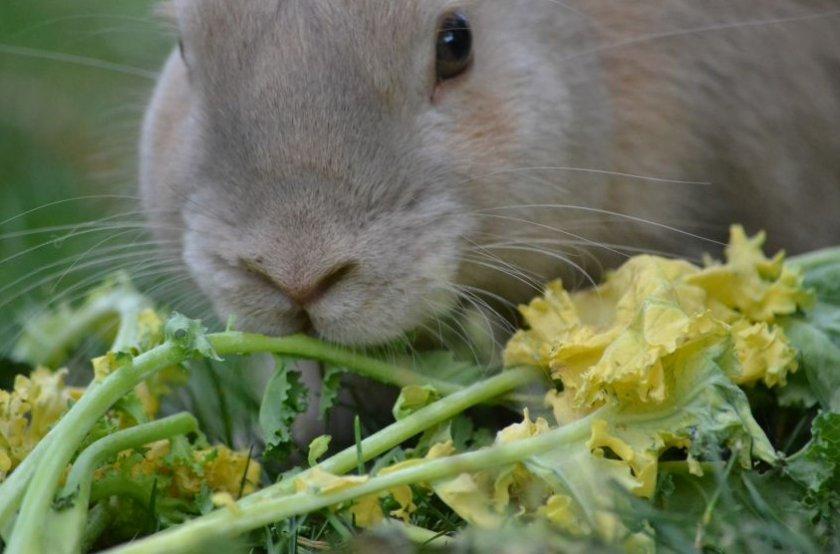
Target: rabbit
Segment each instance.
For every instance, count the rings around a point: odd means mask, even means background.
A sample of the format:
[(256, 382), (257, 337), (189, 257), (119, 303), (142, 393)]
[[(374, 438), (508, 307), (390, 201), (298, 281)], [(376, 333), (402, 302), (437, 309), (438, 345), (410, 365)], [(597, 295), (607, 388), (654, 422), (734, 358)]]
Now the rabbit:
[(691, 257), (717, 250), (732, 222), (769, 233), (770, 245), (796, 252), (836, 243), (840, 231), (840, 10), (829, 0), (641, 0), (636, 2), (527, 0), (173, 0), (162, 7), (178, 29), (179, 43), (166, 61), (145, 117), (140, 147), (140, 194), (151, 227), (160, 239), (176, 244), (187, 270), (223, 319), (235, 314), (239, 328), (273, 334), (307, 332), (342, 344), (366, 346), (397, 340), (416, 329), (434, 329), (435, 321), (459, 307), (497, 316), (538, 293), (541, 282), (560, 276), (571, 286), (585, 286), (629, 254), (644, 252)]

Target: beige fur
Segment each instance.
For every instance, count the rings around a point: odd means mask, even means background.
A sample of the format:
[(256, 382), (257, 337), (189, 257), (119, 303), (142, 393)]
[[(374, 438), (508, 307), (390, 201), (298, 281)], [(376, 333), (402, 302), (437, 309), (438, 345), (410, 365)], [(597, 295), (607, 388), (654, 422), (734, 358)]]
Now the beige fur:
[[(141, 151), (141, 190), (152, 225), (160, 235), (180, 241), (186, 266), (223, 316), (236, 313), (245, 327), (281, 334), (300, 328), (299, 313), (274, 284), (307, 284), (349, 260), (357, 267), (307, 308), (314, 330), (330, 339), (352, 343), (376, 343), (392, 339), (449, 309), (460, 296), (477, 306), (476, 289), (484, 289), (491, 305), (522, 301), (533, 293), (533, 282), (560, 275), (575, 284), (638, 248), (692, 256), (718, 247), (693, 235), (720, 240), (733, 220), (770, 233), (773, 245), (797, 251), (838, 242), (840, 238), (840, 19), (837, 2), (778, 0), (577, 0), (466, 0), (457, 4), (444, 0), (175, 0), (171, 9), (182, 34), (188, 70), (176, 50), (167, 63), (147, 115)], [(453, 5), (467, 13), (475, 34), (475, 63), (467, 75), (436, 89), (432, 73), (436, 23)]]

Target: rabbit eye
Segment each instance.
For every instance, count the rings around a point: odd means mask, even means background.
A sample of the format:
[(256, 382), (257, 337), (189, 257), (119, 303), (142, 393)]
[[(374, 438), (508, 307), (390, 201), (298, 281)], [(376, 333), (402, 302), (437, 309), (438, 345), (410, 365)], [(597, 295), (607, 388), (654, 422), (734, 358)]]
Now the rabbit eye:
[(451, 12), (443, 17), (439, 26), (436, 47), (436, 75), (439, 82), (455, 78), (465, 72), (470, 66), (472, 59), (472, 44), (473, 40), (471, 27), (466, 17), (461, 12)]

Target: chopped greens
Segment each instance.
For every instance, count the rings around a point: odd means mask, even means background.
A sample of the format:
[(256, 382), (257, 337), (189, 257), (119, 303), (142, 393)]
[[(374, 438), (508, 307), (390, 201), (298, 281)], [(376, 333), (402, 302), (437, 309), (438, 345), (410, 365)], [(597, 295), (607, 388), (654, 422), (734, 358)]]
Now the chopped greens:
[[(557, 281), (521, 310), (526, 325), (506, 345), (504, 369), (479, 367), (442, 352), (399, 357), (388, 363), (304, 336), (275, 338), (232, 331), (209, 333), (199, 322), (178, 314), (164, 316), (120, 275), (96, 290), (79, 307), (66, 306), (29, 323), (15, 352), (19, 371), (10, 390), (0, 392), (0, 530), (7, 552), (77, 552), (107, 548), (120, 553), (193, 552), (209, 547), (264, 552), (315, 551), (352, 545), (361, 549), (406, 551), (431, 546), (450, 552), (500, 551), (526, 543), (536, 551), (830, 551), (840, 546), (840, 252), (828, 250), (789, 260), (763, 255), (763, 236), (750, 237), (734, 226), (724, 262), (708, 259), (704, 266), (650, 256), (635, 256), (593, 289), (569, 292)], [(277, 364), (261, 400), (214, 401), (224, 419), (258, 422), (263, 442), (245, 451), (209, 443), (190, 414), (173, 412), (172, 398), (185, 384), (189, 369), (206, 362), (216, 380), (231, 360), (259, 353), (272, 354)], [(294, 442), (293, 424), (308, 409), (309, 393), (293, 362), (312, 359), (325, 368), (317, 412), (322, 420), (337, 401), (343, 373), (350, 372), (402, 388), (389, 426), (357, 431), (356, 442), (332, 455), (333, 437), (321, 435), (304, 450)], [(93, 360), (91, 384), (85, 388), (68, 386), (62, 364), (89, 333), (111, 341), (112, 349)], [(469, 410), (489, 402), (497, 412), (519, 404), (521, 421), (492, 428)], [(212, 383), (200, 390), (238, 395), (238, 389)], [(225, 424), (226, 443), (234, 440), (233, 425)], [(309, 468), (289, 468), (302, 460)]]

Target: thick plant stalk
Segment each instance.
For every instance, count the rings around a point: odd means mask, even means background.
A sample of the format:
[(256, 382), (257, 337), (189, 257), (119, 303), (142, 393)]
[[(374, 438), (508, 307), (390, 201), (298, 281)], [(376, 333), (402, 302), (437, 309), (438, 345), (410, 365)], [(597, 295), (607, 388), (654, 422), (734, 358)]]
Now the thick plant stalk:
[(410, 385), (432, 385), (441, 393), (445, 395), (458, 391), (463, 387), (442, 380), (427, 378), (418, 373), (405, 368), (360, 355), (341, 347), (335, 346), (305, 335), (299, 335), (277, 338), (260, 335), (232, 332), (208, 335), (210, 342), (218, 354), (243, 354), (259, 352), (265, 352), (277, 355), (316, 360), (337, 366), (344, 367), (358, 374), (386, 384), (402, 387)]
[(135, 386), (156, 371), (183, 361), (184, 354), (180, 348), (171, 343), (167, 343), (138, 357), (130, 364), (109, 375), (99, 385), (86, 393), (56, 425), (53, 430), (56, 438), (49, 443), (31, 478), (6, 550), (9, 554), (16, 553), (44, 553), (44, 541), (43, 516), (49, 510), (63, 472), (92, 427), (119, 399), (133, 390)]
[[(0, 487), (0, 498), (6, 498), (6, 490), (19, 494), (26, 487), (26, 493), (6, 550), (10, 553), (40, 553), (44, 551), (42, 539), (45, 531), (40, 524), (39, 516), (49, 508), (56, 491), (60, 476), (89, 431), (111, 406), (141, 382), (159, 370), (182, 362), (194, 353), (168, 340), (162, 345), (137, 357), (130, 363), (110, 375), (97, 386), (91, 387), (54, 428), (50, 434), (61, 439), (47, 441), (35, 461), (27, 466), (28, 472), (14, 483), (15, 488)], [(427, 382), (417, 373), (341, 349), (304, 336), (277, 338), (233, 332), (207, 336), (218, 355), (247, 354), (266, 352), (298, 358), (316, 359), (343, 366), (362, 375), (388, 383), (402, 386)], [(435, 424), (414, 419), (395, 430), (369, 438), (370, 445), (365, 447), (367, 456), (374, 456), (395, 446), (407, 438)], [(451, 412), (459, 403), (446, 404), (438, 417), (451, 417), (470, 405), (486, 400), (505, 392), (481, 389), (481, 394), (455, 398), (468, 401), (468, 405)], [(520, 370), (521, 373), (498, 375), (507, 391), (536, 377), (534, 370)], [(432, 380), (432, 384), (446, 394), (459, 388), (449, 383)], [(341, 470), (348, 455), (342, 452), (333, 470)], [(2, 507), (7, 511), (18, 501), (10, 495)], [(499, 381), (492, 381), (498, 387)]]
[(94, 470), (112, 457), (125, 450), (136, 448), (160, 440), (196, 431), (198, 427), (197, 421), (191, 414), (183, 413), (126, 429), (100, 439), (82, 452), (75, 461), (62, 492), (61, 496), (71, 498), (72, 506), (60, 511), (51, 511), (45, 528), (49, 530), (47, 537), (47, 551), (56, 554), (80, 553), (86, 524)]
[(600, 414), (597, 412), (570, 424), (532, 438), (482, 449), (474, 452), (433, 460), (383, 476), (373, 478), (355, 487), (325, 494), (305, 492), (273, 499), (267, 499), (250, 505), (222, 509), (179, 526), (135, 542), (107, 551), (111, 554), (156, 554), (164, 551), (170, 554), (200, 552), (208, 542), (234, 538), (243, 533), (286, 518), (308, 513), (402, 485), (438, 481), (462, 474), (508, 465), (583, 439), (591, 432), (592, 418)]
[[(487, 402), (519, 387), (537, 381), (543, 377), (542, 371), (534, 368), (520, 368), (506, 371), (482, 382), (473, 385), (441, 399), (368, 437), (361, 442), (364, 462), (368, 461), (384, 453), (412, 437), (461, 413), (470, 407)], [(315, 466), (320, 470), (339, 475), (356, 469), (358, 458), (355, 444)], [(291, 494), (294, 490), (293, 478), (304, 477), (316, 468), (312, 468), (300, 474), (254, 493), (241, 500), (239, 504), (246, 506), (266, 499)]]
[[(138, 316), (145, 309), (150, 307), (149, 301), (131, 288), (122, 289), (103, 296), (87, 306), (74, 317), (73, 325), (67, 327), (59, 337), (51, 337), (50, 343), (41, 345), (37, 353), (18, 349), (14, 354), (16, 358), (25, 359), (33, 363), (45, 363), (56, 360), (57, 353), (61, 352), (80, 338), (88, 329), (109, 318), (118, 318), (119, 326), (110, 350), (117, 352), (122, 351), (132, 346), (139, 333)], [(54, 427), (36, 446), (16, 469), (0, 486), (0, 528), (6, 533), (19, 507), (30, 480), (44, 454), (58, 435), (58, 430)], [(99, 383), (92, 382), (84, 395), (92, 395)]]

